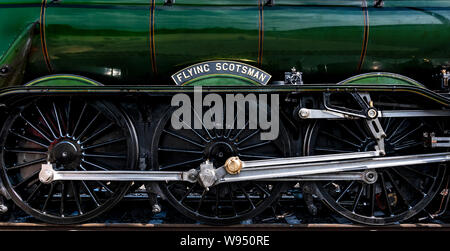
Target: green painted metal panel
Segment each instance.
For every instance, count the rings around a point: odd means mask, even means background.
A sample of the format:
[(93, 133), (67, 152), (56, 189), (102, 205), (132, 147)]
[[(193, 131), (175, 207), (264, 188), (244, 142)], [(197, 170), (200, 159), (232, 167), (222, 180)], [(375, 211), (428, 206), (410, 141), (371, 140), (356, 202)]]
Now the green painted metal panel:
[(155, 24), (156, 22), (155, 37), (155, 47), (157, 70), (158, 74), (163, 76), (172, 74), (178, 70), (195, 63), (212, 60), (221, 59), (239, 61), (253, 64), (257, 61), (258, 49), (258, 14), (257, 5), (248, 7), (246, 6), (242, 7), (234, 6), (230, 7), (212, 6), (173, 6), (169, 7), (165, 6), (158, 6), (156, 9)]
[(7, 53), (7, 52), (18, 38), (23, 31), (31, 24), (39, 20), (39, 7), (37, 6), (32, 7), (28, 6), (17, 8), (19, 7), (11, 7), (9, 3), (2, 2), (0, 5), (0, 58)]
[(69, 86), (99, 86), (103, 85), (95, 81), (82, 76), (72, 75), (51, 75), (49, 76), (45, 76), (32, 81), (24, 85), (27, 85), (25, 86), (46, 87), (55, 87), (62, 86), (60, 87)]
[(360, 7), (312, 6), (276, 6), (264, 9), (264, 27), (265, 31), (264, 38), (263, 64), (265, 69), (271, 71), (275, 79), (283, 79), (283, 74), (295, 66), (297, 70), (302, 71), (306, 82), (325, 80), (326, 75), (337, 77), (342, 79), (355, 74), (359, 63), (363, 38), (364, 27), (363, 12)]
[(237, 76), (206, 76), (195, 79), (194, 81), (184, 84), (187, 86), (251, 86), (260, 85), (260, 84), (248, 79), (240, 78)]
[[(450, 39), (450, 1), (446, 1), (446, 4), (438, 7), (404, 7), (390, 6), (396, 4), (386, 1), (386, 8), (369, 8), (369, 20), (370, 26), (367, 52), (363, 66), (363, 71), (385, 71), (394, 72), (406, 75), (421, 82), (427, 82), (431, 77), (433, 72), (437, 73), (442, 66), (448, 66), (449, 62), (450, 50), (448, 43)], [(405, 5), (405, 1), (400, 1)]]
[[(46, 33), (48, 55), (52, 71), (56, 73), (78, 73), (83, 75), (108, 77), (113, 80), (124, 81), (144, 81), (150, 79), (151, 69), (148, 50), (149, 46), (148, 36), (149, 30), (149, 18), (148, 1), (133, 1), (126, 6), (130, 6), (134, 3), (147, 4), (141, 8), (87, 8), (70, 4), (83, 1), (67, 1), (48, 7), (46, 13)], [(109, 1), (110, 5), (115, 1)], [(107, 1), (100, 1), (107, 4)]]
[(338, 83), (338, 85), (384, 85), (401, 86), (405, 86), (424, 87), (423, 85), (416, 81), (407, 77), (397, 74), (388, 73), (382, 72), (376, 72), (372, 73), (369, 73), (357, 75), (347, 79)]

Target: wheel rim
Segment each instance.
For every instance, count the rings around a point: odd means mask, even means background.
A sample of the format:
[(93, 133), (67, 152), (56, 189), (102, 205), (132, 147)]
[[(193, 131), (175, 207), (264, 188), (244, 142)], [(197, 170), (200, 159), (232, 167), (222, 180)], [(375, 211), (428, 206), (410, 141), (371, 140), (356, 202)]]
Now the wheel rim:
[[(396, 168), (389, 168), (377, 169), (378, 178), (375, 184), (367, 184), (355, 181), (341, 181), (319, 182), (315, 183), (320, 196), (333, 210), (350, 219), (360, 223), (378, 225), (390, 224), (404, 221), (422, 211), (431, 201), (437, 192), (444, 178), (445, 169), (438, 165), (430, 164), (417, 166), (404, 166)], [(373, 150), (376, 143), (361, 121), (322, 121), (314, 123), (308, 130), (305, 147), (305, 155), (315, 155), (336, 153), (357, 152)], [(379, 119), (387, 136), (385, 140), (387, 155), (404, 155), (424, 152), (422, 137), (424, 131), (436, 131), (437, 127), (435, 123), (429, 123), (419, 119), (395, 118)]]
[(49, 184), (44, 184), (39, 181), (38, 176), (40, 165), (48, 160), (55, 164), (55, 170), (69, 170), (88, 171), (133, 169), (137, 153), (136, 140), (134, 129), (126, 117), (116, 108), (111, 104), (99, 102), (90, 102), (75, 98), (47, 98), (32, 101), (27, 105), (20, 107), (18, 112), (9, 116), (2, 132), (2, 179), (12, 197), (13, 201), (26, 212), (41, 220), (51, 223), (62, 224), (72, 224), (88, 220), (104, 212), (120, 200), (130, 187), (130, 182), (82, 181), (59, 181)]
[[(170, 117), (174, 109), (170, 109), (160, 121), (157, 127), (152, 146), (153, 166), (154, 170), (161, 170), (170, 171), (181, 170), (185, 171), (194, 168), (198, 168), (200, 164), (208, 159), (213, 162), (215, 167), (221, 166), (229, 156), (238, 156), (243, 160), (274, 158), (288, 156), (290, 152), (289, 138), (281, 124), (278, 140), (263, 142), (259, 140), (260, 130), (238, 129), (231, 130), (225, 129), (206, 129), (203, 125), (202, 129), (188, 129), (174, 130), (170, 123)], [(230, 224), (254, 217), (261, 212), (277, 199), (284, 187), (284, 183), (268, 182), (256, 182), (227, 183), (212, 187), (207, 192), (199, 183), (173, 182), (166, 182), (160, 183), (161, 190), (173, 206), (185, 215), (195, 220), (211, 224)]]

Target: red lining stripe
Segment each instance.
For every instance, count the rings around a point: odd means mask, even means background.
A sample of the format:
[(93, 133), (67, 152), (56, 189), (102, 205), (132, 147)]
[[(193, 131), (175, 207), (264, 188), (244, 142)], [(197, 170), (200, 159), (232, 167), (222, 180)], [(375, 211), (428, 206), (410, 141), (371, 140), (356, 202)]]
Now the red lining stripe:
[(257, 61), (259, 67), (260, 66), (262, 65), (263, 57), (263, 53), (264, 33), (264, 0), (259, 0), (258, 4), (259, 20), (258, 40), (258, 57)]
[(45, 16), (47, 4), (47, 0), (43, 0), (41, 5), (40, 18), (40, 36), (42, 49), (43, 55), (47, 68), (50, 73), (53, 71), (51, 65), (46, 42), (45, 29)]
[(150, 29), (149, 33), (150, 37), (150, 52), (151, 60), (152, 70), (154, 74), (157, 74), (156, 58), (155, 47), (155, 34), (154, 36), (155, 30), (155, 0), (150, 0), (150, 10), (149, 25)]
[(363, 8), (364, 22), (364, 32), (363, 43), (361, 53), (360, 60), (357, 71), (360, 72), (363, 66), (364, 62), (367, 52), (368, 43), (369, 35), (369, 16), (367, 4), (366, 0), (363, 0), (363, 5), (362, 10)]

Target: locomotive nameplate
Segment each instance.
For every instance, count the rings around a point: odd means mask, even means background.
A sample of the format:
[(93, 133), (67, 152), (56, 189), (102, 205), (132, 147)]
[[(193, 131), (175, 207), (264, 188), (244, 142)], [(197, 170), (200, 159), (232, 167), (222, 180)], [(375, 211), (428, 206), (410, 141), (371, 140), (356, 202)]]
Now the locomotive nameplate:
[(256, 82), (257, 84), (266, 85), (270, 79), (271, 75), (264, 71), (256, 67), (246, 64), (240, 62), (230, 61), (208, 61), (206, 62), (198, 63), (185, 68), (172, 75), (172, 78), (177, 85), (185, 85), (196, 80), (206, 77), (211, 76), (232, 76), (249, 80), (252, 82)]

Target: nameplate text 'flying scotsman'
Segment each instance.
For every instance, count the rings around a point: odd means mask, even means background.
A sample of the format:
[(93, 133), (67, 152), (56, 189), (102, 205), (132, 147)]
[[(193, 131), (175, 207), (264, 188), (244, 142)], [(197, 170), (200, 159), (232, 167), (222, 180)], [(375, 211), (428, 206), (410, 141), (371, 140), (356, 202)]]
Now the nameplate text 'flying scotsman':
[(184, 85), (190, 82), (204, 78), (218, 76), (218, 75), (223, 76), (229, 75), (230, 76), (247, 79), (262, 85), (266, 85), (272, 76), (260, 69), (250, 65), (239, 62), (231, 61), (207, 61), (190, 66), (183, 69), (172, 75), (172, 78), (177, 85)]

